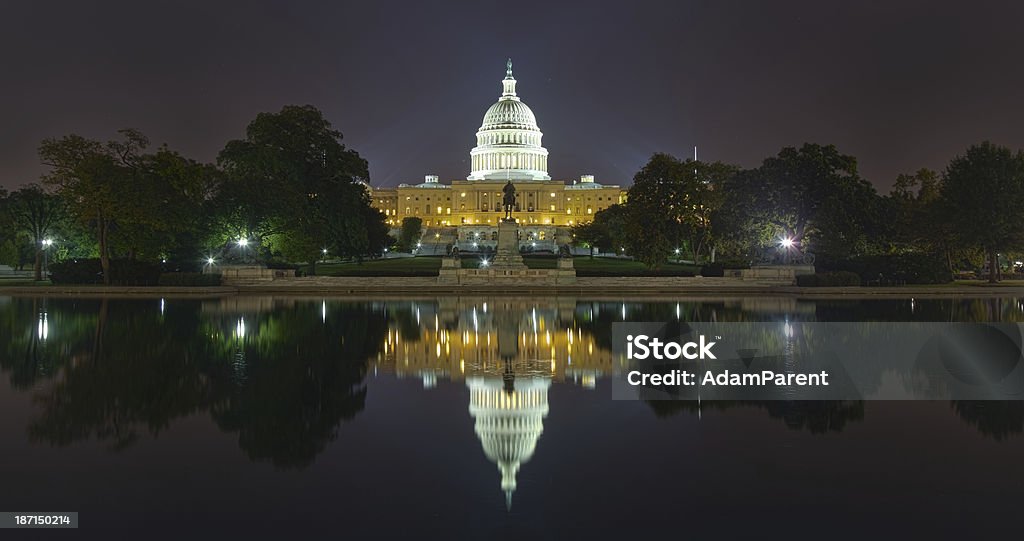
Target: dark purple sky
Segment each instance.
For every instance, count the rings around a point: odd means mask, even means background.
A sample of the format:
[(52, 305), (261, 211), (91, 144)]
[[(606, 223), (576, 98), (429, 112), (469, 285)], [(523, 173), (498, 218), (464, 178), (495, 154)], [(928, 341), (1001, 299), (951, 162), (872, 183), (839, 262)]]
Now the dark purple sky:
[(599, 182), (625, 184), (655, 150), (687, 157), (698, 144), (701, 158), (752, 166), (785, 146), (806, 142), (833, 143), (858, 158), (864, 176), (886, 190), (896, 174), (927, 166), (938, 169), (968, 145), (986, 139), (1018, 149), (1024, 145), (1024, 2), (859, 1), (741, 2), (405, 2), (190, 2), (56, 2), (24, 0), (4, 3), (0, 31), (0, 185), (11, 187), (36, 180), (41, 171), (35, 151), (41, 138), (74, 132), (106, 140), (120, 127), (132, 127), (195, 158), (211, 161), (227, 139), (238, 138), (253, 115), (289, 104), (315, 104), (345, 135), (345, 142), (369, 160), (374, 185), (416, 182), (429, 172), (448, 180), (469, 174), (468, 155), (485, 109), (499, 96), (505, 58), (513, 57), (520, 96), (537, 113), (554, 178), (567, 179), (594, 172)]

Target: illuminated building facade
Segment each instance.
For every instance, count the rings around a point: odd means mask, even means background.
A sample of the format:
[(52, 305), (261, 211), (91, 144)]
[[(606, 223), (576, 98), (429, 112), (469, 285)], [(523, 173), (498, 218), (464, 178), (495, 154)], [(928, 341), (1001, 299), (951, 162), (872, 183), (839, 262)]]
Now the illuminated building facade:
[(471, 249), (471, 244), (493, 245), (496, 240), (498, 221), (503, 217), (502, 188), (510, 180), (517, 189), (516, 219), (520, 225), (521, 242), (533, 242), (541, 248), (551, 249), (568, 242), (566, 235), (569, 226), (591, 221), (594, 213), (624, 201), (626, 192), (616, 185), (603, 185), (596, 182), (593, 175), (583, 175), (571, 184), (548, 176), (548, 150), (542, 146), (542, 135), (533, 112), (516, 94), (516, 80), (509, 60), (499, 99), (488, 109), (476, 134), (477, 145), (470, 152), (471, 171), (465, 180), (454, 180), (447, 184), (441, 183), (437, 175), (427, 175), (423, 184), (402, 184), (395, 188), (372, 188), (371, 193), (373, 204), (385, 214), (389, 225), (397, 228), (405, 217), (418, 217), (432, 233), (463, 249)]

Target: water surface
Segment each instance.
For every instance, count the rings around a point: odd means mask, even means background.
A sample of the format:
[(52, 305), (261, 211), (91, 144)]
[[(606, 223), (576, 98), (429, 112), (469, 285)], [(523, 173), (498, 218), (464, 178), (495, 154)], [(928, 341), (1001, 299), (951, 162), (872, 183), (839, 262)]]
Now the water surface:
[(1022, 321), (1024, 312), (1018, 299), (803, 301), (782, 298), (642, 301), (596, 301), (574, 298), (447, 297), (414, 301), (231, 297), (213, 300), (0, 298), (0, 480), (0, 510), (78, 510), (82, 534), (151, 532), (156, 538), (215, 533), (260, 537), (298, 532), (360, 537), (533, 538), (630, 538), (657, 534), (677, 536), (731, 535), (972, 537), (1017, 531), (1024, 497), (1024, 409), (1019, 402), (626, 402), (610, 400), (611, 324), (617, 321)]

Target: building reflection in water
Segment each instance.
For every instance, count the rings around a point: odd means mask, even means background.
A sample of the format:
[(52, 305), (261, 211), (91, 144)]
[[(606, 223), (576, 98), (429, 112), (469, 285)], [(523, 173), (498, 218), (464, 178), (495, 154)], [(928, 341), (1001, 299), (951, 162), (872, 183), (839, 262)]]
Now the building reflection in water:
[(548, 412), (548, 392), (552, 381), (574, 383), (593, 390), (597, 379), (612, 371), (612, 354), (607, 348), (595, 347), (594, 337), (578, 325), (577, 316), (586, 318), (590, 314), (579, 314), (577, 300), (573, 298), (527, 300), (516, 298), (448, 298), (433, 302), (413, 302), (392, 311), (393, 319), (381, 352), (376, 360), (375, 370), (421, 379), (425, 388), (433, 388), (438, 378), (464, 380), (469, 390), (469, 411), (474, 421), (474, 430), (481, 442), (485, 456), (497, 465), (501, 476), (500, 487), (510, 508), (520, 467), (532, 458), (543, 429), (543, 421)]
[(531, 377), (518, 379), (509, 384), (497, 377), (474, 376), (467, 378), (466, 382), (470, 392), (469, 412), (475, 421), (474, 430), (481, 443), (486, 457), (497, 465), (501, 475), (501, 488), (505, 495), (507, 507), (511, 507), (512, 497), (517, 485), (516, 477), (522, 464), (531, 459), (543, 430), (543, 420), (548, 412), (548, 391), (552, 380), (546, 377)]

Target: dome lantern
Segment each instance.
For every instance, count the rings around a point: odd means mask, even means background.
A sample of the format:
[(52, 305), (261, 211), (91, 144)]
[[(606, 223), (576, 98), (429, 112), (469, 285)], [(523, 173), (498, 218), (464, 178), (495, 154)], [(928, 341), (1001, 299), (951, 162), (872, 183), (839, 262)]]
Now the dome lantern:
[(506, 76), (502, 82), (503, 86), (503, 90), (502, 99), (514, 98), (517, 99), (515, 89), (516, 81), (512, 74), (512, 62), (510, 57), (507, 62)]

